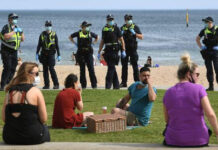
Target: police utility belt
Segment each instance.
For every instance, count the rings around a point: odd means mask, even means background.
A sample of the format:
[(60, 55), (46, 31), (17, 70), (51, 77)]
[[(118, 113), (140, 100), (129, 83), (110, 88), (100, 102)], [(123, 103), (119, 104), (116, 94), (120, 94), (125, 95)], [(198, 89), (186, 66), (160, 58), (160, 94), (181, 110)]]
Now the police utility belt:
[(119, 43), (105, 43), (106, 46), (114, 46), (118, 44)]
[(119, 48), (118, 47), (118, 43), (105, 43), (106, 48), (104, 49), (116, 50), (117, 52)]
[(54, 55), (56, 52), (56, 50), (54, 49), (43, 48), (41, 52), (41, 54), (46, 56), (49, 55)]
[(92, 48), (88, 47), (83, 47), (78, 50), (87, 51), (88, 51)]

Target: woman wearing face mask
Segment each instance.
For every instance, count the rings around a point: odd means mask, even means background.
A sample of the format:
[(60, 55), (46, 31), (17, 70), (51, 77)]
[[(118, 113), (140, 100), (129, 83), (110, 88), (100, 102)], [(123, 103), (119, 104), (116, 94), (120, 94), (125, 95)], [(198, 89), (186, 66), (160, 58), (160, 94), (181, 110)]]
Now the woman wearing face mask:
[(86, 124), (86, 120), (88, 116), (93, 115), (93, 112), (85, 112), (76, 114), (75, 111), (77, 109), (80, 111), (82, 111), (83, 107), (82, 95), (82, 91), (78, 86), (78, 80), (77, 76), (73, 74), (69, 74), (65, 80), (65, 89), (62, 90), (57, 96), (55, 102), (53, 114), (52, 127), (57, 128), (66, 128), (79, 127)]
[[(56, 72), (54, 67), (56, 62), (55, 59), (55, 54), (57, 50), (57, 60), (60, 61), (61, 59), (59, 48), (58, 39), (57, 33), (52, 30), (52, 22), (50, 21), (46, 21), (45, 24), (45, 31), (44, 31), (40, 34), (37, 48), (36, 55), (36, 61), (42, 63), (43, 67), (44, 86), (43, 89), (49, 89), (50, 87), (49, 72), (50, 72), (54, 87), (52, 88), (55, 89), (59, 89), (59, 83)], [(40, 52), (40, 56), (39, 58), (39, 54)]]
[[(76, 57), (77, 57), (80, 68), (80, 82), (82, 86), (83, 89), (85, 89), (87, 85), (86, 76), (86, 68), (85, 70), (86, 64), (89, 72), (89, 76), (91, 81), (91, 84), (92, 88), (97, 88), (97, 81), (94, 69), (93, 58), (93, 44), (96, 44), (98, 40), (98, 35), (90, 31), (90, 28), (91, 24), (84, 21), (81, 25), (81, 30), (70, 35), (69, 40), (74, 44), (75, 44), (78, 49), (77, 52)], [(77, 38), (77, 42), (74, 41), (74, 38)], [(94, 37), (94, 39), (96, 40), (92, 41)]]
[(163, 103), (165, 120), (167, 125), (164, 134), (165, 138), (164, 145), (171, 146), (188, 147), (203, 146), (207, 146), (209, 142), (209, 138), (211, 134), (211, 132), (208, 128), (204, 119), (204, 113), (209, 121), (213, 129), (215, 135), (218, 137), (218, 125), (216, 116), (213, 109), (210, 104), (207, 94), (204, 88), (200, 85), (196, 84), (199, 76), (198, 67), (195, 63), (191, 62), (190, 57), (187, 53), (185, 55), (181, 57), (182, 62), (179, 67), (177, 74), (179, 81), (175, 86), (167, 90), (163, 99)]
[[(196, 42), (201, 51), (200, 50), (202, 57), (204, 60), (207, 71), (207, 79), (209, 83), (209, 89), (208, 87), (207, 91), (214, 91), (214, 71), (216, 75), (216, 81), (218, 84), (218, 39), (218, 26), (214, 24), (214, 20), (212, 17), (208, 17), (203, 19), (202, 20), (205, 25), (205, 27), (201, 30), (199, 34), (196, 38)], [(201, 41), (202, 37), (203, 39), (201, 43)]]
[(5, 123), (3, 130), (3, 139), (5, 143), (10, 144), (38, 144), (42, 143), (46, 141), (50, 141), (50, 136), (48, 130), (48, 128), (44, 125), (47, 120), (47, 115), (45, 103), (44, 98), (40, 90), (33, 86), (35, 79), (38, 75), (38, 65), (34, 63), (28, 62), (24, 62), (19, 69), (15, 78), (13, 78), (11, 82), (7, 85), (6, 90), (7, 93), (4, 102), (2, 112), (2, 119)]

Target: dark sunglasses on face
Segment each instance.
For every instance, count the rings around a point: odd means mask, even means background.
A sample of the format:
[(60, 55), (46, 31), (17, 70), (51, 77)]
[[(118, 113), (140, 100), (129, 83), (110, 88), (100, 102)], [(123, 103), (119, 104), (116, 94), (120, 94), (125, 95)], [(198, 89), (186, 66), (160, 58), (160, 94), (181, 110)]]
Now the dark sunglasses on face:
[(196, 73), (196, 76), (199, 77), (200, 75), (200, 73)]
[(11, 19), (18, 19), (18, 17), (11, 17)]
[(30, 74), (37, 76), (39, 76), (39, 72), (30, 72)]

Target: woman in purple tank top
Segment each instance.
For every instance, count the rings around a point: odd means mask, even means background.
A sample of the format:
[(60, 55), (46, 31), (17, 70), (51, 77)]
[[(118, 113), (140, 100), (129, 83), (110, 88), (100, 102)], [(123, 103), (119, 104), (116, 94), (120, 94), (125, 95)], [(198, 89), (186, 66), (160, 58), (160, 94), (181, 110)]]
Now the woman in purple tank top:
[(165, 120), (167, 125), (166, 129), (164, 132), (165, 139), (164, 141), (164, 145), (171, 146), (192, 147), (207, 146), (209, 142), (209, 138), (212, 133), (207, 126), (204, 117), (204, 113), (209, 121), (209, 122), (213, 128), (214, 133), (218, 138), (218, 125), (216, 116), (213, 109), (210, 104), (207, 94), (204, 88), (200, 85), (196, 83), (200, 74), (199, 74), (197, 66), (195, 63), (191, 62), (189, 54), (185, 54), (185, 55), (181, 57), (182, 62), (179, 67), (177, 74), (179, 81), (176, 85), (171, 88), (167, 90), (163, 99)]

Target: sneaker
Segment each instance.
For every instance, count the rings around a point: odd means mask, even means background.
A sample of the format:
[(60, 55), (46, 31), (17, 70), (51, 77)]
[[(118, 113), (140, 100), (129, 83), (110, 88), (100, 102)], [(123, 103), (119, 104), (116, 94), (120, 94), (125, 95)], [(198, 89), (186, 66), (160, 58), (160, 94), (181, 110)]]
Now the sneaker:
[(121, 88), (123, 88), (127, 87), (127, 84), (122, 83), (118, 86)]
[(59, 89), (59, 85), (54, 85), (53, 89)]
[(49, 86), (45, 86), (41, 89), (49, 89)]

